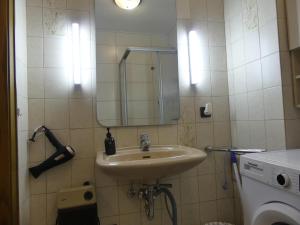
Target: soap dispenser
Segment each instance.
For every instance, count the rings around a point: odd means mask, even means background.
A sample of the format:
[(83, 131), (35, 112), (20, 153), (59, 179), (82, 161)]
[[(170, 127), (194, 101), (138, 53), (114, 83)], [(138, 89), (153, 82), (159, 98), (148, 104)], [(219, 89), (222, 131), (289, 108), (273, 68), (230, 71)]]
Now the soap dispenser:
[(110, 132), (110, 128), (107, 128), (107, 132), (105, 142), (105, 153), (108, 155), (113, 155), (117, 152), (116, 151), (115, 141)]

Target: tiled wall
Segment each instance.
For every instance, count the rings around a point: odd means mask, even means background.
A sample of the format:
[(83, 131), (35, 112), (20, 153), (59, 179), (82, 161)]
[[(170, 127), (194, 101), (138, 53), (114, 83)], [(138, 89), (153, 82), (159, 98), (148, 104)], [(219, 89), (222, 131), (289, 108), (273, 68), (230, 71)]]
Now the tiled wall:
[[(94, 181), (94, 163), (95, 159), (94, 130), (96, 123), (94, 116), (92, 78), (93, 69), (91, 59), (94, 53), (90, 53), (91, 45), (90, 1), (62, 0), (27, 0), (27, 34), (28, 62), (28, 85), (29, 107), (29, 127), (30, 133), (37, 127), (44, 124), (51, 129), (63, 143), (72, 145), (78, 151), (74, 160), (41, 175), (37, 180), (30, 176), (30, 184), (31, 198), (30, 215), (31, 225), (54, 225), (56, 217), (56, 192), (61, 188), (81, 185), (86, 180)], [(70, 51), (66, 50), (71, 22), (79, 22), (81, 26), (81, 43), (85, 43), (83, 55), (84, 61), (82, 65), (83, 76), (81, 89), (74, 88), (72, 79), (67, 70), (69, 55)], [(31, 143), (29, 147), (29, 160), (32, 166), (44, 160), (54, 152), (53, 146), (42, 136), (35, 143)]]
[[(235, 147), (256, 148), (266, 148), (270, 150), (280, 149), (299, 148), (300, 144), (298, 136), (299, 132), (300, 110), (294, 107), (290, 56), (288, 50), (287, 32), (285, 6), (285, 0), (225, 0), (225, 18), (226, 42), (228, 66), (228, 75), (232, 142)], [(238, 196), (236, 196), (236, 205), (238, 205)], [(241, 212), (236, 212), (240, 216)]]
[(15, 37), (16, 77), (17, 100), (18, 116), (17, 124), (18, 144), (18, 164), (19, 186), (19, 201), (20, 209), (19, 213), (20, 217), (20, 225), (29, 225), (29, 213), (30, 195), (28, 174), (27, 170), (28, 166), (27, 147), (28, 121), (28, 105), (27, 82), (27, 59), (26, 36), (26, 0), (15, 0)]
[(283, 1), (269, 0), (225, 0), (226, 47), (227, 47), (229, 89), (230, 99), (230, 109), (232, 136), (233, 145), (237, 147), (268, 148), (269, 150), (286, 148), (283, 98), (282, 91), (286, 81), (281, 78), (281, 74), (287, 54), (281, 54), (279, 46), (284, 40), (280, 39), (278, 35), (278, 28), (282, 24), (281, 14), (277, 14), (277, 5), (281, 11), (283, 6)]
[[(85, 78), (80, 91), (73, 88), (72, 80), (65, 72), (64, 43), (68, 25), (71, 21), (80, 19), (82, 27), (91, 32), (91, 49), (95, 50), (95, 37), (93, 13), (94, 2), (85, 0), (27, 0), (28, 40), (28, 84), (29, 106), (29, 127), (30, 131), (42, 124), (48, 126), (60, 140), (73, 146), (77, 151), (76, 157), (72, 161), (47, 172), (37, 179), (31, 178), (31, 225), (54, 225), (56, 216), (56, 194), (59, 189), (81, 185), (84, 181), (89, 180), (96, 183), (99, 212), (103, 225), (119, 224), (123, 225), (144, 224), (170, 224), (165, 210), (158, 203), (155, 219), (150, 222), (146, 220), (142, 204), (137, 200), (127, 199), (128, 180), (117, 180), (102, 173), (95, 165), (95, 151), (102, 151), (105, 134), (105, 129), (96, 122), (95, 73), (94, 69), (95, 61), (95, 52), (91, 51), (91, 66), (86, 69), (91, 72)], [(202, 148), (207, 145), (226, 146), (231, 145), (228, 95), (223, 6), (223, 0), (178, 0), (177, 4), (178, 12), (178, 34), (179, 70), (181, 109), (181, 117), (178, 125), (168, 126), (163, 126), (119, 128), (112, 129), (112, 133), (116, 138), (118, 147), (138, 145), (138, 138), (140, 133), (148, 133), (153, 144), (180, 144)], [(234, 203), (230, 169), (227, 165), (226, 173), (228, 178), (228, 190), (224, 191), (222, 187), (224, 182), (223, 155), (215, 154), (210, 154), (207, 160), (195, 169), (164, 180), (163, 182), (174, 184), (172, 190), (177, 199), (179, 219), (181, 225), (202, 224), (208, 221), (220, 220), (234, 222)], [(202, 73), (203, 77), (202, 83), (194, 87), (190, 86), (187, 49), (187, 33), (189, 26), (197, 29), (203, 38), (203, 46), (205, 57), (205, 62)], [(53, 152), (53, 149), (45, 138), (40, 138), (38, 142), (30, 145), (29, 158), (31, 164), (35, 164), (43, 160)], [(199, 115), (199, 107), (208, 102), (213, 102), (213, 118), (207, 119), (201, 119)]]

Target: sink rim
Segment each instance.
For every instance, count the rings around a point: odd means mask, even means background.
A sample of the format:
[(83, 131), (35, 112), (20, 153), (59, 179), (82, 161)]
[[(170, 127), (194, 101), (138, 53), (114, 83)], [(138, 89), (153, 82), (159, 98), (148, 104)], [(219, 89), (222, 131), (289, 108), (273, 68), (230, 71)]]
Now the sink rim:
[[(164, 166), (175, 164), (182, 162), (187, 162), (191, 161), (192, 162), (201, 158), (206, 158), (207, 156), (206, 152), (203, 150), (185, 146), (177, 145), (154, 145), (150, 147), (150, 150), (145, 152), (140, 150), (138, 146), (119, 148), (118, 147), (116, 155), (111, 155), (109, 156), (104, 153), (106, 152), (98, 152), (96, 160), (98, 166), (103, 167), (101, 168), (121, 167), (125, 168), (130, 166), (131, 167), (149, 167), (150, 164), (159, 164), (164, 163), (163, 167)], [(164, 152), (167, 151), (167, 152), (174, 151), (180, 151), (184, 154), (165, 157), (157, 158), (136, 159), (130, 160), (111, 161), (108, 159), (124, 155), (130, 155), (130, 153), (134, 153), (142, 155), (148, 155), (154, 153)], [(158, 149), (162, 147), (164, 149)]]

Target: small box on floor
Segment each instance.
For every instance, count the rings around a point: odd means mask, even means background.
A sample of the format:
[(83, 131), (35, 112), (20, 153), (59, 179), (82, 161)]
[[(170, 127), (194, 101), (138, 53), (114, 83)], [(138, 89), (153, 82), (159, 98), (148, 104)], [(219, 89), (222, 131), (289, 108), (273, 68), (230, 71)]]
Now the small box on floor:
[(91, 185), (82, 186), (77, 188), (73, 188), (61, 190), (58, 194), (57, 205), (58, 203), (58, 208), (57, 225), (100, 225), (99, 219), (97, 213), (97, 204), (95, 192), (95, 188)]

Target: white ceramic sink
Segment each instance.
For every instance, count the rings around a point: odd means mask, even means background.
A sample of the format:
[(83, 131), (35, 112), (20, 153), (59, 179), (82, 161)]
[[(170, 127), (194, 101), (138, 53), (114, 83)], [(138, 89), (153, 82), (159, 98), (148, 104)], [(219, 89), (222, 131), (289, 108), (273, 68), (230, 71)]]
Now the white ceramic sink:
[(141, 151), (139, 147), (117, 149), (117, 153), (114, 155), (108, 156), (102, 152), (98, 152), (96, 160), (97, 165), (107, 174), (117, 177), (124, 177), (134, 179), (147, 178), (156, 179), (180, 173), (185, 171), (201, 163), (208, 155), (203, 150), (187, 147), (175, 145), (176, 146), (151, 146), (149, 151), (145, 152)]

